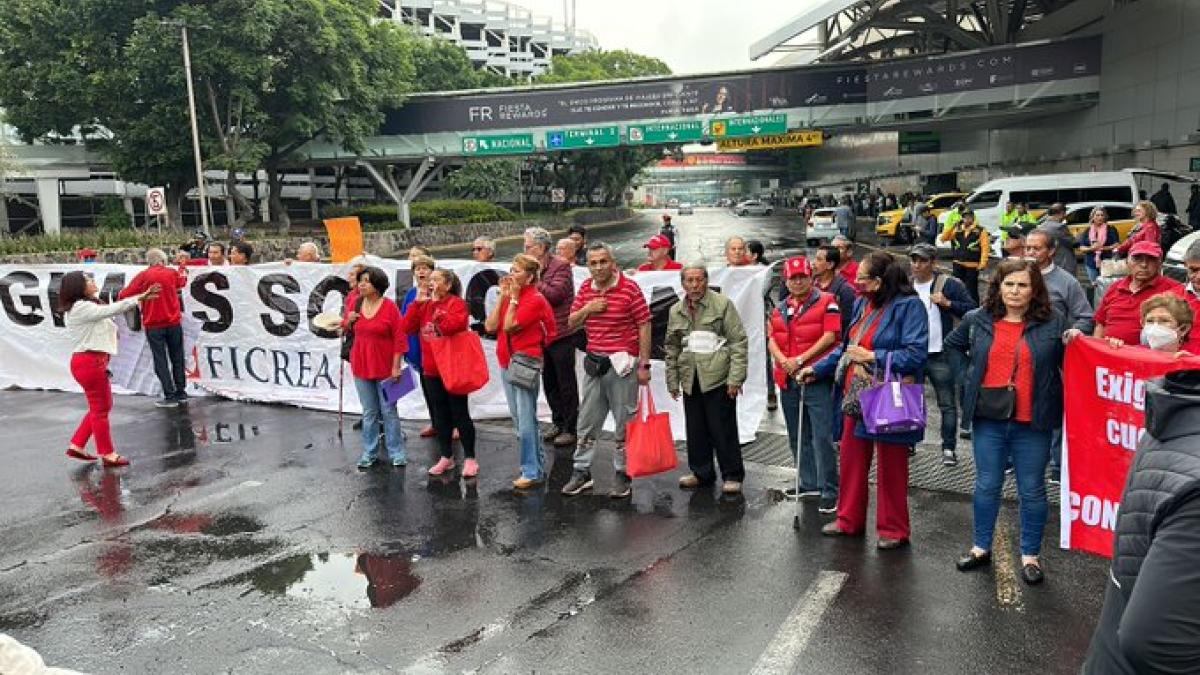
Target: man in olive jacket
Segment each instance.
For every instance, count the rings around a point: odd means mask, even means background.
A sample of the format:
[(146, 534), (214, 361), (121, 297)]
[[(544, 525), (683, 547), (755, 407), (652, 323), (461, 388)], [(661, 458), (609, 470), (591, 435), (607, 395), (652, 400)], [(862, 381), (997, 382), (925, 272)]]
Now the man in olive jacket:
[(709, 290), (707, 268), (693, 263), (680, 272), (686, 297), (670, 309), (665, 343), (667, 387), (674, 399), (683, 393), (690, 474), (680, 479), (680, 488), (691, 489), (714, 484), (716, 479), (713, 463), (714, 451), (723, 481), (722, 492), (735, 495), (741, 492), (744, 473), (736, 419), (736, 399), (746, 378), (748, 357), (747, 336), (739, 316), (729, 298)]

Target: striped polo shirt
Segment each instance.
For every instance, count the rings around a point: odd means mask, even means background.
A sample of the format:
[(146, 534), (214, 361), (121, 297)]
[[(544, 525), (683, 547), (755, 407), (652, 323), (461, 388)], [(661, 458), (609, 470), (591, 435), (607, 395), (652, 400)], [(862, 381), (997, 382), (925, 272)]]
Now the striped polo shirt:
[(571, 307), (571, 313), (577, 312), (594, 299), (603, 298), (608, 302), (605, 312), (589, 316), (585, 321), (589, 352), (606, 355), (623, 351), (635, 357), (639, 355), (638, 332), (639, 326), (650, 321), (651, 317), (648, 306), (640, 286), (622, 273), (618, 272), (617, 282), (613, 287), (603, 291), (594, 290), (592, 278), (585, 280), (578, 292)]

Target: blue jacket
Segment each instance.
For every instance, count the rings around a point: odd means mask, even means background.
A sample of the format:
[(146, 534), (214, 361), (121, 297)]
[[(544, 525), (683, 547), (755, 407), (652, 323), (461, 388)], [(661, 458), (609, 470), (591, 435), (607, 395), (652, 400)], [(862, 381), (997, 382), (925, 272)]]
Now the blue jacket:
[[(1024, 339), (1033, 359), (1034, 391), (1031, 427), (1042, 432), (1061, 427), (1063, 408), (1063, 385), (1061, 370), (1064, 354), (1062, 335), (1068, 327), (1065, 319), (1060, 312), (1054, 309), (1051, 318), (1044, 323), (1028, 323), (1024, 333)], [(962, 408), (964, 419), (972, 420), (994, 339), (994, 319), (985, 309), (981, 308), (967, 314), (963, 321), (945, 340), (945, 346), (967, 355), (969, 364), (964, 383)]]
[(960, 279), (939, 270), (934, 273), (932, 289), (936, 287), (940, 276), (944, 277), (945, 281), (942, 292), (950, 303), (950, 308), (939, 308), (942, 326), (943, 336), (947, 335), (957, 322), (962, 319), (970, 311), (976, 309), (978, 305), (969, 294), (965, 285)]
[[(928, 349), (928, 312), (918, 296), (898, 296), (885, 308), (872, 342), (876, 363), (881, 376), (889, 355), (892, 359), (893, 375), (913, 377), (917, 383), (922, 382)], [(906, 433), (876, 436), (867, 433), (861, 419), (855, 426), (855, 436), (861, 439), (905, 445), (914, 445), (924, 439), (924, 430)], [(836, 374), (837, 365), (849, 342), (847, 335), (842, 343), (813, 367), (819, 380)], [(840, 440), (842, 429), (841, 401), (845, 383), (836, 381), (834, 389), (834, 407), (839, 413), (832, 416), (834, 438)], [(861, 298), (855, 303), (853, 323), (858, 322), (865, 312), (868, 304), (865, 299)]]
[[(419, 335), (415, 333), (409, 335), (407, 339), (408, 347), (403, 359), (410, 364), (418, 373), (422, 373), (421, 362), (421, 348)], [(412, 287), (406, 294), (401, 305), (401, 313), (406, 314), (410, 306), (415, 300), (418, 288)]]

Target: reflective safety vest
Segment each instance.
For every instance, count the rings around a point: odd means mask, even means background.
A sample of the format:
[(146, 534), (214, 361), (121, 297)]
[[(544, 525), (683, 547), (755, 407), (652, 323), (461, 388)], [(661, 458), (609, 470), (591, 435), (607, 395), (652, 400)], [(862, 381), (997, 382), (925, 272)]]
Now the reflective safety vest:
[(969, 229), (958, 228), (950, 241), (952, 252), (952, 258), (955, 262), (979, 265), (981, 260), (984, 231), (977, 224)]

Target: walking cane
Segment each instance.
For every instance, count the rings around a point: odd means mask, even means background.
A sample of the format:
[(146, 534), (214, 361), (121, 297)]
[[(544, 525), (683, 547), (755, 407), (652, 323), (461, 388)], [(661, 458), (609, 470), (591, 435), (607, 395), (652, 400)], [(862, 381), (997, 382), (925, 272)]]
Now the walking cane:
[[(343, 350), (339, 348), (339, 381), (338, 388), (339, 394), (338, 399), (338, 437), (340, 441), (343, 437), (344, 390), (345, 359), (340, 358)], [(344, 348), (345, 338), (344, 331), (340, 340), (340, 345)]]
[(796, 477), (795, 484), (795, 498), (796, 504), (793, 525), (794, 530), (800, 530), (800, 509), (801, 501), (800, 478), (800, 454), (802, 443), (804, 424), (804, 402), (806, 390), (806, 383), (800, 383), (800, 392), (797, 431), (795, 450)]

